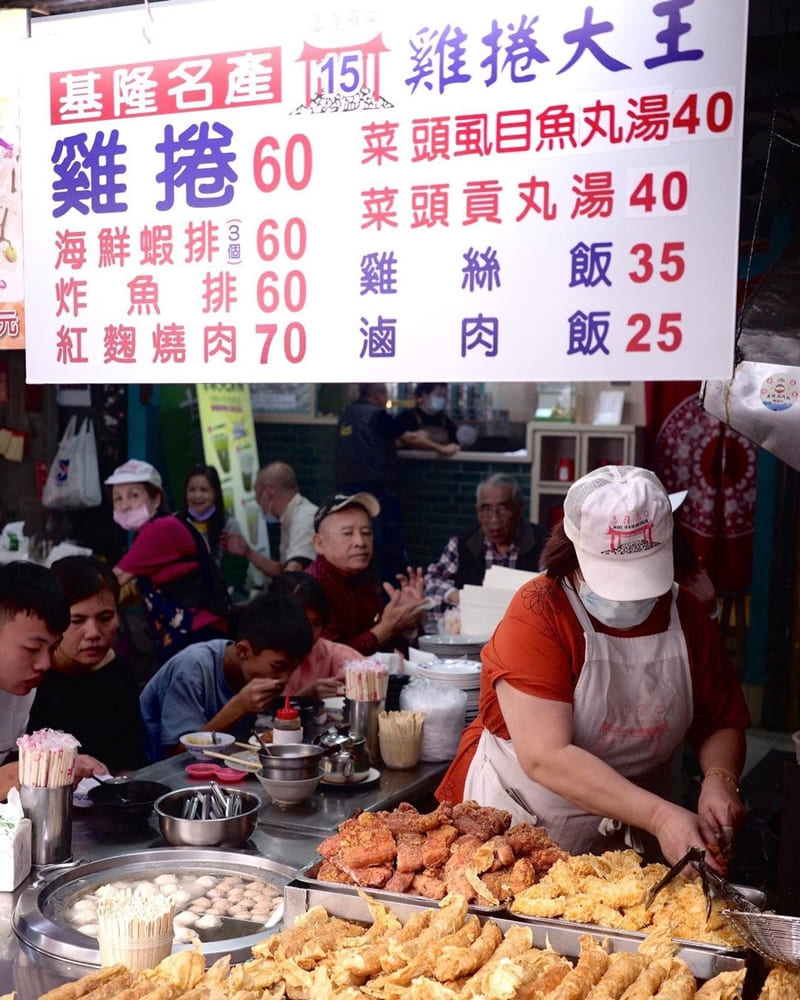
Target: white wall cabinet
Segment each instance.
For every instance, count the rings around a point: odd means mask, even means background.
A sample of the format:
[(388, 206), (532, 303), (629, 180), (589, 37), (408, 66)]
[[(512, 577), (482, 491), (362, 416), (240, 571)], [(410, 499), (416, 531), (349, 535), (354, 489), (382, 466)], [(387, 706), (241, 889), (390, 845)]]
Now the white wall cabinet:
[(631, 425), (607, 426), (529, 422), (528, 427), (528, 450), (532, 457), (530, 515), (532, 520), (548, 529), (563, 516), (563, 499), (572, 482), (595, 468), (609, 464), (621, 465), (638, 463), (639, 441), (642, 429)]

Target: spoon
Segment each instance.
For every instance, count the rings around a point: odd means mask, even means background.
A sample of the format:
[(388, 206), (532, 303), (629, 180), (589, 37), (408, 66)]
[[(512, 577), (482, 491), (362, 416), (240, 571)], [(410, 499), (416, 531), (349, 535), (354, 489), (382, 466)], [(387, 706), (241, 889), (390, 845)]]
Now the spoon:
[(272, 753), (272, 748), (270, 744), (263, 742), (259, 733), (255, 730), (254, 726), (251, 731), (252, 736), (256, 739), (259, 749), (263, 749), (267, 754), (274, 756), (278, 756), (273, 754)]

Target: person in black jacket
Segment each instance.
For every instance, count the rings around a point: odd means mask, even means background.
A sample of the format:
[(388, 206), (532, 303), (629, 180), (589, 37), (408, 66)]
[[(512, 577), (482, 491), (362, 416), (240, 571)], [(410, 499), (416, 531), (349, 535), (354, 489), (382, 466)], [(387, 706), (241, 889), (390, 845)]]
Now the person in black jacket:
[(425, 577), (424, 595), (436, 602), (436, 611), (441, 613), (449, 606), (458, 606), (461, 588), (466, 584), (481, 585), (487, 568), (496, 565), (536, 572), (547, 533), (540, 526), (523, 520), (523, 502), (520, 488), (515, 478), (503, 473), (496, 473), (485, 478), (478, 486), (476, 498), (477, 525), (449, 539), (438, 561), (429, 565)]

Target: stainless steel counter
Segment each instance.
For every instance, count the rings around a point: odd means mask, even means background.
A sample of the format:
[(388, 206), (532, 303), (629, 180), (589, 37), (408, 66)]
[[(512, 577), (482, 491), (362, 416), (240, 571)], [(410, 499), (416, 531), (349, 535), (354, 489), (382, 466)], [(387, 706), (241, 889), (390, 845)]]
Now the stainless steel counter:
[[(317, 793), (307, 802), (283, 809), (266, 802), (260, 811), (258, 824), (252, 838), (242, 849), (243, 853), (259, 854), (299, 870), (316, 858), (316, 846), (355, 811), (391, 809), (403, 801), (418, 802), (431, 795), (448, 765), (423, 763), (408, 771), (384, 770), (377, 782), (366, 787), (319, 786)], [(35, 873), (13, 893), (0, 893), (0, 994), (16, 990), (16, 1000), (33, 1000), (60, 983), (78, 978), (88, 971), (85, 966), (74, 966), (47, 957), (27, 946), (15, 936), (12, 923), (13, 905), (20, 894), (33, 880)], [(72, 846), (74, 859), (90, 861), (135, 851), (167, 847), (161, 836), (155, 815), (141, 825), (120, 826), (96, 808), (74, 810)], [(135, 776), (162, 782), (172, 788), (186, 787), (204, 782), (190, 780), (183, 769), (193, 759), (185, 753), (142, 769)], [(249, 775), (241, 785), (267, 799), (266, 794), (254, 776)]]

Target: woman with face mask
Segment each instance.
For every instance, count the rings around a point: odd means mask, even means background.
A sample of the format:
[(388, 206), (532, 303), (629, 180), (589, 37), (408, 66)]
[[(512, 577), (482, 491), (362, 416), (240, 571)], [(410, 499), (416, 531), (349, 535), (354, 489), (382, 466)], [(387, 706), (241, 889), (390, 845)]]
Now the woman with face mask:
[(456, 454), (459, 450), (456, 426), (445, 412), (447, 392), (447, 383), (418, 383), (415, 389), (415, 407), (404, 410), (396, 419), (396, 424), (401, 430), (400, 443), (406, 447), (425, 450), (432, 450), (445, 457)]
[[(706, 610), (691, 593), (673, 583), (672, 516), (668, 494), (652, 472), (631, 466), (604, 466), (574, 482), (564, 500), (564, 521), (553, 529), (542, 554), (543, 573), (520, 588), (482, 654), (483, 670), (479, 717), (464, 731), (458, 753), (436, 794), (442, 800), (471, 799), (508, 810), (516, 820), (542, 824), (562, 848), (574, 854), (632, 846), (649, 858), (675, 863), (692, 846), (703, 845), (724, 856), (746, 814), (738, 793), (749, 715), (739, 683)], [(695, 812), (669, 801), (671, 758), (685, 739), (692, 745), (704, 775)]]
[(129, 550), (113, 569), (122, 587), (134, 580), (146, 607), (149, 626), (156, 646), (158, 664), (162, 663), (190, 643), (221, 637), (227, 635), (227, 615), (230, 604), (217, 556), (219, 535), (224, 525), (224, 512), (218, 477), (215, 485), (206, 465), (193, 470), (187, 478), (185, 494), (186, 508), (176, 515), (166, 515), (162, 480), (159, 472), (148, 463), (133, 458), (116, 469), (106, 482), (111, 488), (115, 522), (122, 527), (136, 532)]

